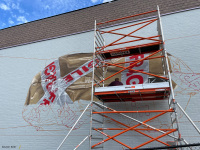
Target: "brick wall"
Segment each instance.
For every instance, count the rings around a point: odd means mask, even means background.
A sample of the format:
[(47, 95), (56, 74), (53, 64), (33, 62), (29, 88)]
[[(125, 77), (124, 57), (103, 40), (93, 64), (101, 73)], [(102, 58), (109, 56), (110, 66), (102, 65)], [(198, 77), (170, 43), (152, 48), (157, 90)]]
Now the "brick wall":
[[(126, 16), (148, 11), (156, 9), (156, 5), (159, 5), (162, 14), (183, 10), (191, 8), (198, 7), (200, 3), (200, 0), (175, 0), (177, 1), (171, 0), (118, 0), (111, 2), (75, 11), (59, 15), (43, 19), (4, 29), (0, 30), (0, 49), (28, 43), (34, 42), (51, 38), (55, 38), (61, 36), (65, 36), (71, 34), (88, 30), (92, 30), (94, 26), (94, 21), (95, 19), (99, 22), (105, 21)], [(133, 20), (132, 18), (128, 20)], [(135, 19), (139, 18), (134, 18)]]

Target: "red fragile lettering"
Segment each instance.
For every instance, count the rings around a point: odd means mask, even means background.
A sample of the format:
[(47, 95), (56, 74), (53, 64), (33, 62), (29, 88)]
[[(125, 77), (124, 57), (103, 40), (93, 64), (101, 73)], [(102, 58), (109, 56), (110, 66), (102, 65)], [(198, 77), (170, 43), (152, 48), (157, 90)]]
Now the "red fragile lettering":
[[(132, 75), (134, 76), (130, 76), (126, 81), (127, 86), (128, 85), (135, 84), (143, 84), (143, 77), (140, 75)], [(131, 82), (132, 82), (132, 83), (131, 84)]]
[(41, 105), (49, 105), (51, 103), (46, 99), (43, 100), (44, 103), (39, 104)]
[(71, 73), (72, 74), (76, 73), (81, 76), (82, 75), (84, 74), (78, 69), (77, 70)]
[(47, 84), (46, 87), (47, 90), (50, 91), (52, 87), (53, 82), (51, 82)]
[(86, 72), (90, 70), (85, 66), (82, 67), (82, 69)]
[[(90, 63), (89, 61), (88, 68), (92, 68), (93, 66), (93, 61), (91, 61)], [(97, 66), (96, 62), (94, 65)], [(96, 61), (98, 61), (97, 58)]]
[(56, 70), (52, 75), (46, 78), (45, 82), (49, 81), (47, 80), (52, 80), (52, 82), (56, 80), (58, 78), (54, 75), (56, 74)]
[(66, 82), (67, 83), (73, 80), (73, 78), (70, 74), (68, 75), (67, 76), (63, 78)]
[(56, 67), (54, 62), (53, 62), (46, 67), (45, 68), (44, 74), (47, 76), (49, 76), (51, 72), (53, 72), (54, 71)]
[[(144, 58), (144, 54), (140, 54), (142, 55), (138, 55), (130, 56), (129, 59), (132, 60), (136, 60)], [(142, 65), (143, 63), (143, 61), (142, 61), (138, 63), (133, 66), (134, 67), (138, 67)], [(134, 63), (129, 64), (132, 65)]]
[(48, 99), (49, 100), (45, 99), (42, 101), (44, 102), (39, 105), (49, 105), (51, 101), (53, 103), (56, 97), (56, 95), (52, 92), (50, 91), (49, 93), (50, 95)]
[(93, 61), (92, 61), (88, 64), (88, 68), (92, 68), (93, 66)]
[(53, 103), (56, 97), (56, 95), (52, 92), (50, 92), (50, 95), (49, 100)]

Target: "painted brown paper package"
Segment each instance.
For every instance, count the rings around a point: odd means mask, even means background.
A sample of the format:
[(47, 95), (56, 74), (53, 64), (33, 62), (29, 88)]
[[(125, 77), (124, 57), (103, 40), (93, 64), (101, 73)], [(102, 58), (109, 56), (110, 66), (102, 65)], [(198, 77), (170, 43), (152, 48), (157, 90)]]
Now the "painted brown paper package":
[[(90, 100), (91, 96), (92, 68), (92, 53), (80, 53), (78, 54), (74, 54), (62, 56), (57, 60), (56, 60), (47, 66), (45, 68), (42, 72), (37, 74), (32, 81), (31, 85), (29, 89), (25, 105), (35, 104), (38, 103), (44, 105), (57, 102), (56, 103), (62, 106), (65, 102), (72, 103), (77, 100)], [(162, 69), (162, 63), (161, 58), (158, 59), (146, 60), (140, 63), (132, 68), (159, 75), (161, 75)], [(129, 80), (131, 75), (138, 74), (143, 77), (142, 83), (148, 82), (148, 76), (140, 73), (136, 73), (126, 70), (125, 71), (105, 81), (105, 86), (112, 82), (115, 78), (119, 77), (124, 84), (129, 84), (140, 83), (139, 79), (135, 79)], [(121, 58), (120, 59), (116, 58), (114, 61), (117, 63), (124, 62), (124, 58), (126, 62), (133, 60), (136, 60), (144, 57), (143, 55), (139, 55), (133, 58), (129, 57)], [(105, 78), (122, 69), (117, 67), (111, 66), (107, 68), (107, 72)]]

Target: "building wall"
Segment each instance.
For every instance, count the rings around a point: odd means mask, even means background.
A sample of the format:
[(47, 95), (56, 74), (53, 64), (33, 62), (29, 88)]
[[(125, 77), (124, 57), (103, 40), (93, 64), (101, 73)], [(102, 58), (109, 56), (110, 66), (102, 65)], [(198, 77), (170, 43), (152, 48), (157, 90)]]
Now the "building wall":
[[(69, 54), (93, 51), (93, 32), (87, 32), (85, 33), (79, 34), (35, 43), (1, 50), (0, 53), (0, 66), (1, 70), (0, 79), (1, 107), (0, 112), (1, 116), (0, 125), (0, 137), (1, 141), (0, 148), (4, 149), (4, 146), (14, 146), (15, 149), (22, 149), (26, 150), (37, 149), (56, 149), (70, 129), (60, 124), (56, 124), (52, 118), (53, 124), (41, 121), (40, 128), (26, 122), (23, 118), (22, 112), (26, 109), (24, 105), (25, 101), (32, 78), (46, 66), (51, 62), (61, 56)], [(200, 113), (199, 102), (200, 80), (198, 63), (200, 54), (199, 51), (200, 46), (199, 39), (200, 31), (198, 27), (200, 10), (198, 9), (162, 17), (163, 27), (167, 51), (171, 54), (170, 58), (173, 70), (172, 77), (178, 86), (175, 90), (175, 95), (176, 99), (181, 105), (195, 123), (200, 129), (200, 118), (198, 114)], [(72, 134), (63, 146), (62, 149), (73, 149), (89, 132), (89, 112), (87, 112), (83, 119), (83, 124), (80, 124), (80, 128), (74, 130)], [(179, 119), (183, 139), (184, 138), (189, 142), (194, 143), (199, 142), (200, 137), (189, 123), (182, 113), (178, 110), (180, 116)], [(141, 109), (145, 107), (152, 108), (166, 108), (166, 102), (162, 101), (160, 102), (153, 102), (137, 103), (131, 104), (132, 108), (137, 109)], [(133, 146), (142, 141), (139, 140), (147, 140), (136, 134), (131, 139), (129, 134), (126, 134), (119, 139)], [(76, 119), (89, 101), (80, 101), (69, 105), (70, 109), (75, 112)], [(111, 144), (104, 143), (108, 146), (108, 149), (122, 149), (122, 147), (114, 142), (109, 143)], [(166, 116), (162, 118), (164, 119), (156, 120), (150, 124), (158, 124), (165, 126), (162, 122), (170, 116)], [(132, 116), (144, 119), (149, 117), (149, 115), (144, 116)], [(88, 147), (88, 140), (82, 145)], [(151, 146), (159, 145), (155, 141)], [(119, 109), (115, 104), (112, 107)], [(171, 140), (168, 137), (163, 140)], [(54, 114), (49, 113), (48, 117)], [(169, 127), (168, 121), (166, 127)], [(70, 111), (66, 111), (66, 113), (70, 113)], [(148, 30), (151, 31), (151, 26)], [(89, 149), (87, 148), (79, 148), (82, 149)], [(41, 118), (47, 117), (46, 115)]]

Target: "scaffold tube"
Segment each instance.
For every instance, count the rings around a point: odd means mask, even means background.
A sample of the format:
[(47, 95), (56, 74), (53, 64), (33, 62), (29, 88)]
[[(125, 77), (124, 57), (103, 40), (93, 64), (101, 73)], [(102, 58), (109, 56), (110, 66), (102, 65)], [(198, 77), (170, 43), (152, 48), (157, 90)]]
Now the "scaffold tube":
[(83, 142), (84, 144), (84, 141), (90, 136), (86, 136), (75, 148), (74, 150), (76, 150)]
[(82, 113), (74, 124), (73, 126), (63, 140), (57, 149), (57, 150), (61, 149), (60, 148), (67, 138), (76, 125), (85, 112), (91, 104), (91, 101), (86, 107), (84, 111)]
[(198, 128), (187, 114), (179, 104), (179, 103), (176, 102), (177, 105), (183, 113), (191, 123), (197, 131), (200, 135), (200, 130)]

